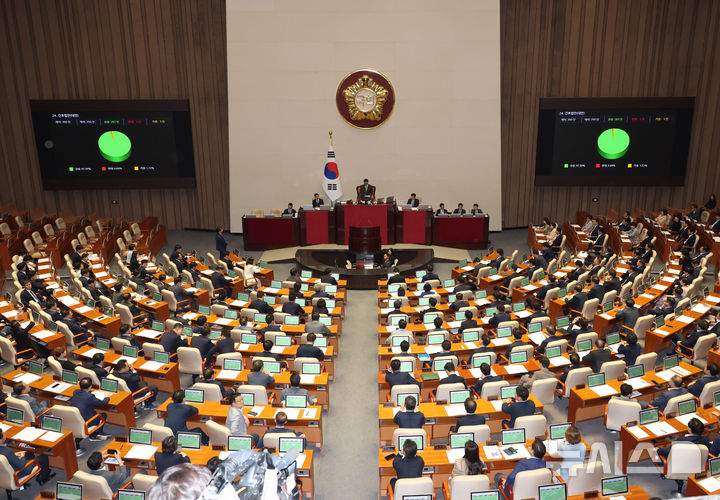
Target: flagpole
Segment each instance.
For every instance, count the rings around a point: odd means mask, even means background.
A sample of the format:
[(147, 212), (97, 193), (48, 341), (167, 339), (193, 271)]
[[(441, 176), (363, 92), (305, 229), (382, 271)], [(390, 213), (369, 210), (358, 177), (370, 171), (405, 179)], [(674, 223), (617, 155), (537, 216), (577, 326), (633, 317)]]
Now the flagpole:
[[(330, 143), (331, 147), (334, 147), (333, 139), (332, 134), (333, 136), (333, 133), (331, 129), (329, 132)], [(330, 201), (331, 203), (331, 207), (334, 207), (335, 203), (335, 201), (331, 199)]]

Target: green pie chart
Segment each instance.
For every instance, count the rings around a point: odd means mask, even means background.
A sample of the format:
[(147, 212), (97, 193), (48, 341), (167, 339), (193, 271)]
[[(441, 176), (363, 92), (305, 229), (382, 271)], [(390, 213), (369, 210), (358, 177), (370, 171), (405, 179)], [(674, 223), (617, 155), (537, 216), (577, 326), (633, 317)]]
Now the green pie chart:
[(600, 155), (607, 159), (612, 160), (617, 159), (625, 155), (628, 151), (630, 140), (628, 133), (622, 129), (616, 128), (612, 128), (604, 131), (600, 134), (597, 140), (598, 151)]
[(103, 133), (98, 140), (98, 145), (101, 155), (107, 160), (111, 162), (121, 162), (126, 160), (131, 155), (131, 142), (128, 136), (121, 132), (117, 131), (108, 131)]

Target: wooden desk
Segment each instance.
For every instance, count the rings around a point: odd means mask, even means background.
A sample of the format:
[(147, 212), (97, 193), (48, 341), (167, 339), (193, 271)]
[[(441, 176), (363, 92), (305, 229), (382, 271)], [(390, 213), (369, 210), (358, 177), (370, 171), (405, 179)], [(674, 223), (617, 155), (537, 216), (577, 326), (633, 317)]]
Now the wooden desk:
[(711, 491), (699, 484), (699, 482), (703, 480), (698, 480), (694, 475), (688, 478), (685, 495), (688, 497), (701, 497), (713, 495), (714, 496), (720, 494), (720, 489), (715, 490)]
[(106, 338), (112, 338), (118, 335), (121, 324), (121, 320), (119, 316), (113, 317), (106, 316), (94, 308), (87, 309), (88, 307), (85, 303), (74, 298), (67, 292), (63, 290), (57, 290), (55, 296), (59, 301), (72, 310), (74, 315), (79, 317), (84, 321), (92, 323), (91, 328), (101, 332)]
[[(627, 500), (647, 500), (652, 497), (640, 486), (629, 486), (628, 492), (621, 496)], [(571, 495), (567, 497), (567, 500), (586, 500), (585, 495)], [(594, 498), (601, 499), (610, 499), (618, 496), (614, 495), (612, 496), (599, 496)]]
[(461, 216), (433, 217), (433, 244), (436, 245), (470, 249), (485, 249), (488, 245), (489, 216), (485, 214), (481, 216)]
[(264, 250), (297, 246), (300, 240), (299, 229), (299, 222), (297, 217), (273, 217), (269, 216), (259, 217), (253, 217), (243, 216), (242, 219), (244, 246), (245, 250), (251, 251)]
[(48, 455), (50, 467), (60, 469), (64, 471), (66, 475), (66, 479), (70, 479), (78, 469), (78, 465), (74, 440), (72, 432), (65, 430), (60, 432), (64, 435), (54, 442), (41, 439), (36, 439), (32, 441), (22, 440), (18, 440), (15, 436), (25, 428), (30, 427), (29, 423), (21, 426), (6, 422), (2, 422), (6, 425), (12, 426), (4, 433), (8, 441), (7, 444), (10, 448), (20, 451), (30, 451), (36, 454), (44, 454)]

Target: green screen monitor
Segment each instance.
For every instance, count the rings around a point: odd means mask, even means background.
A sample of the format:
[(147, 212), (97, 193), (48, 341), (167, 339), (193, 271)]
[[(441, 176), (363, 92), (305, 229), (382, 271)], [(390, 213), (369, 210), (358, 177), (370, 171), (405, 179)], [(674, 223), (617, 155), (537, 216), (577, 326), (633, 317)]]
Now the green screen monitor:
[(201, 434), (193, 432), (177, 432), (177, 442), (179, 446), (185, 449), (192, 449), (199, 450), (201, 445)]
[(464, 403), (466, 399), (470, 398), (470, 392), (469, 388), (464, 390), (460, 390), (450, 391), (449, 395), (450, 397), (450, 404), (459, 404)]
[(62, 482), (58, 482), (56, 486), (56, 494), (55, 496), (57, 500), (83, 500), (82, 485), (73, 483)]
[(151, 430), (136, 428), (131, 428), (129, 434), (129, 442), (132, 444), (148, 445), (152, 444), (152, 432)]
[(304, 395), (287, 395), (285, 401), (285, 406), (288, 408), (307, 408), (307, 397)]
[(527, 362), (528, 360), (528, 355), (527, 351), (516, 351), (510, 353), (510, 361), (509, 359), (510, 364), (523, 363)]
[(538, 496), (539, 500), (567, 500), (567, 491), (565, 482), (564, 483), (556, 484), (542, 485), (538, 487)]
[(471, 432), (467, 433), (450, 433), (449, 438), (450, 444), (450, 448), (455, 449), (464, 448), (466, 441), (474, 441), (474, 434)]
[(228, 443), (227, 447), (229, 451), (252, 450), (252, 437), (248, 436), (228, 436)]
[(659, 410), (656, 408), (650, 408), (645, 410), (641, 410), (639, 413), (639, 425), (647, 425), (659, 421)]
[(628, 378), (630, 379), (634, 378), (641, 377), (644, 375), (644, 365), (640, 364), (639, 364), (628, 367)]
[(601, 479), (601, 493), (603, 497), (622, 495), (623, 494), (628, 493), (628, 480), (627, 476), (615, 476)]
[(598, 373), (596, 374), (591, 374), (587, 376), (587, 387), (590, 388), (606, 384), (605, 383), (605, 373)]
[(62, 431), (62, 418), (49, 416), (50, 415), (43, 415), (42, 420), (42, 429), (47, 431), (60, 432)]
[(573, 424), (569, 423), (564, 423), (562, 424), (555, 424), (550, 426), (550, 439), (564, 439), (567, 429)]
[(520, 444), (525, 443), (525, 428), (519, 429), (502, 429), (501, 440), (503, 446), (507, 445)]
[(424, 448), (424, 439), (422, 435), (405, 435), (400, 437), (398, 441), (399, 449), (402, 450), (404, 442), (408, 440), (415, 442), (418, 451), (422, 451)]
[(305, 446), (305, 439), (301, 437), (280, 437), (279, 440), (278, 451), (281, 453), (286, 453), (293, 449), (297, 449), (300, 453), (304, 452)]
[(119, 382), (115, 379), (105, 378), (101, 378), (100, 383), (100, 387), (102, 391), (114, 393), (118, 393), (118, 388)]

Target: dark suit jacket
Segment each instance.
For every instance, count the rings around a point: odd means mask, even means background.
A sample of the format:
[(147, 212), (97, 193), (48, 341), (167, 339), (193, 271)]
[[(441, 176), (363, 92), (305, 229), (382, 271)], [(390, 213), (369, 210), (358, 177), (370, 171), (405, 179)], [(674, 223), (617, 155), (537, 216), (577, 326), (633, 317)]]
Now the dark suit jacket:
[(631, 366), (635, 364), (637, 357), (642, 353), (643, 347), (639, 344), (632, 345), (624, 344), (618, 347), (618, 354), (623, 354), (625, 357), (625, 362), (627, 366)]
[(172, 331), (166, 331), (161, 337), (159, 342), (163, 347), (164, 351), (173, 354), (177, 353), (177, 348), (184, 345), (183, 339)]
[(681, 388), (676, 388), (670, 389), (657, 395), (650, 404), (655, 407), (664, 412), (667, 404), (669, 400), (675, 397), (688, 393), (688, 390), (683, 387)]
[(221, 253), (222, 253), (226, 252), (227, 246), (227, 242), (222, 234), (218, 233), (216, 233), (215, 243), (216, 245), (216, 250)]
[(458, 332), (461, 333), (466, 329), (477, 328), (478, 326), (477, 321), (474, 319), (467, 319), (463, 321), (462, 322)]
[(595, 349), (583, 357), (582, 360), (583, 361), (590, 363), (593, 372), (598, 373), (603, 363), (610, 360), (612, 356), (612, 353), (610, 349), (605, 348), (603, 349)]
[(421, 384), (409, 373), (403, 372), (397, 371), (399, 372), (390, 372), (386, 373), (385, 378), (386, 381), (391, 388), (396, 385), (414, 384), (420, 386)]
[(422, 277), (422, 282), (425, 282), (431, 280), (439, 280), (439, 276), (437, 274), (433, 273), (428, 273)]
[(155, 452), (154, 457), (156, 468), (157, 474), (160, 475), (167, 469), (172, 466), (190, 462), (190, 458), (185, 457), (178, 453), (173, 453)]
[(602, 284), (597, 284), (592, 287), (588, 293), (588, 299), (592, 299), (596, 298), (600, 300), (602, 300), (603, 297), (605, 292)]
[(564, 371), (562, 375), (559, 377), (559, 381), (560, 381), (564, 383), (565, 382), (570, 371), (575, 370), (573, 369), (583, 368), (584, 366), (580, 364), (576, 365), (572, 365), (567, 366)]
[(616, 318), (623, 320), (621, 325), (629, 328), (634, 328), (636, 322), (640, 315), (639, 310), (634, 307), (630, 308), (626, 307), (616, 313)]
[(107, 377), (109, 373), (105, 369), (91, 361), (88, 361), (82, 365), (85, 368), (93, 371), (99, 379)]
[(288, 314), (295, 316), (304, 316), (305, 314), (304, 309), (298, 304), (294, 302), (287, 302), (283, 304), (281, 311)]
[(187, 420), (190, 416), (197, 414), (199, 410), (195, 407), (184, 403), (170, 403), (167, 407), (167, 411), (165, 419), (165, 426), (171, 429), (176, 436), (179, 431), (188, 431)]
[(147, 386), (147, 383), (141, 379), (139, 375), (135, 372), (128, 372), (122, 372), (124, 373), (116, 372), (113, 374), (125, 381), (127, 386), (130, 391), (134, 393)]
[(414, 457), (406, 458), (398, 454), (393, 460), (393, 467), (396, 472), (397, 479), (414, 478), (418, 478), (422, 477), (422, 473), (424, 466), (424, 459), (419, 455), (415, 455)]
[(621, 284), (620, 280), (617, 276), (606, 280), (603, 284), (604, 290), (607, 294), (608, 291), (614, 290), (618, 292), (619, 293), (621, 289)]
[(406, 204), (411, 206), (414, 207), (418, 207), (419, 205), (419, 199), (415, 198), (416, 199), (409, 198)]
[(483, 415), (475, 414), (468, 414), (463, 416), (458, 417), (456, 424), (450, 428), (450, 432), (456, 432), (461, 427), (465, 426), (484, 425), (486, 421), (485, 417)]
[(462, 383), (464, 387), (467, 387), (465, 379), (457, 374), (458, 373), (454, 373), (443, 379), (438, 382), (438, 385), (458, 383)]
[[(103, 406), (108, 403), (110, 398), (99, 399), (94, 395), (91, 392), (76, 388), (70, 402), (72, 406), (78, 408), (84, 420), (87, 421), (96, 415), (95, 407)], [(100, 423), (96, 419), (93, 424)]]
[(262, 299), (255, 299), (249, 304), (248, 308), (257, 310), (259, 312), (265, 314), (270, 314), (274, 312), (274, 309)]
[[(15, 450), (11, 449), (4, 444), (0, 446), (0, 455), (5, 456), (9, 464), (15, 472), (21, 469), (28, 463), (30, 459), (26, 458), (21, 458), (15, 455)], [(32, 466), (24, 470), (19, 476), (19, 478), (23, 478), (32, 472), (33, 468)]]
[(511, 320), (511, 315), (507, 313), (501, 312), (500, 312), (494, 316), (489, 320), (489, 324), (493, 327), (497, 327), (499, 323)]
[(588, 293), (584, 292), (579, 292), (572, 296), (571, 298), (567, 303), (570, 309), (581, 312), (584, 304), (588, 298)]
[(687, 387), (688, 391), (695, 396), (699, 397), (706, 384), (719, 380), (719, 378), (707, 375), (703, 375), (702, 377), (698, 379), (692, 384)]
[(190, 347), (197, 348), (200, 352), (202, 359), (206, 359), (208, 353), (213, 346), (212, 342), (208, 337), (200, 336), (194, 336), (191, 341)]
[(425, 417), (422, 412), (416, 411), (411, 412), (407, 411), (399, 411), (394, 418), (394, 423), (397, 424), (399, 428), (421, 428), (425, 421)]
[(473, 390), (480, 396), (482, 392), (482, 388), (485, 383), (494, 382), (503, 380), (504, 379), (500, 376), (487, 375), (489, 376), (482, 378), (478, 380), (478, 382), (474, 385)]
[(23, 305), (27, 307), (30, 301), (34, 301), (41, 305), (42, 299), (33, 291), (24, 289), (20, 295), (20, 299)]
[(535, 403), (531, 400), (526, 401), (517, 401), (513, 403), (503, 403), (501, 408), (503, 412), (510, 415), (509, 427), (513, 428), (517, 417), (532, 415), (535, 413)]
[(400, 283), (406, 283), (405, 277), (400, 274), (396, 274), (389, 278), (387, 283), (388, 285)]
[(324, 355), (321, 349), (311, 344), (301, 344), (297, 349), (296, 353), (296, 357), (312, 357), (317, 359), (321, 361), (324, 359)]
[(229, 338), (221, 337), (212, 348), (208, 352), (206, 359), (210, 360), (214, 355), (234, 352), (235, 348), (233, 339)]
[(313, 198), (312, 203), (313, 208), (316, 208), (324, 205), (324, 201), (322, 198), (316, 199)]

